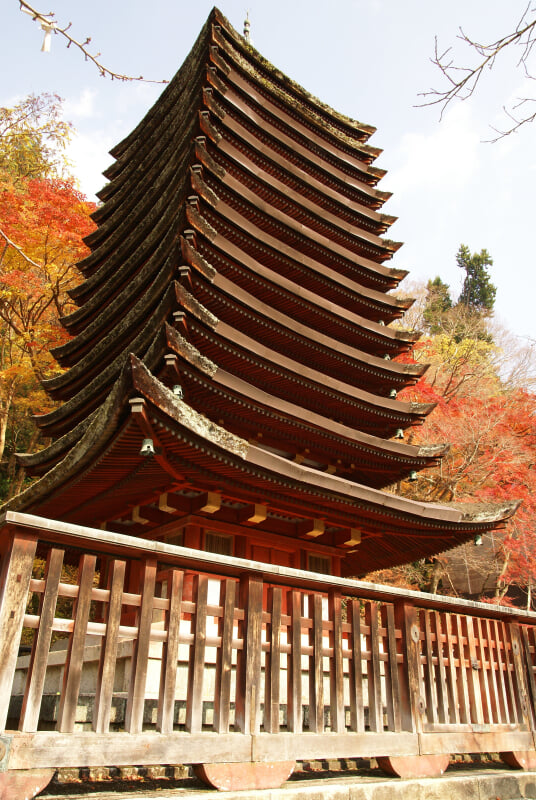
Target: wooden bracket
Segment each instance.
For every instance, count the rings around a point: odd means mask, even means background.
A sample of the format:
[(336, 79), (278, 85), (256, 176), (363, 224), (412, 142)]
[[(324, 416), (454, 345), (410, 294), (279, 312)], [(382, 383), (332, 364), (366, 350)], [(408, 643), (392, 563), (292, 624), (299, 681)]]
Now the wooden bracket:
[(221, 495), (217, 493), (213, 492), (207, 492), (207, 498), (205, 504), (198, 509), (203, 512), (213, 514), (220, 510), (221, 506)]

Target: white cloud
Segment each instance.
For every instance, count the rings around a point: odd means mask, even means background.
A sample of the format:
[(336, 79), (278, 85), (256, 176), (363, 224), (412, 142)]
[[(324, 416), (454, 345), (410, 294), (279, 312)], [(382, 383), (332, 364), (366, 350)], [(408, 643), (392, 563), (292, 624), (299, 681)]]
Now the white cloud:
[(95, 100), (97, 96), (97, 91), (92, 89), (84, 89), (81, 95), (75, 98), (67, 99), (64, 105), (64, 112), (66, 117), (81, 118), (89, 118), (96, 115)]
[(440, 124), (435, 125), (431, 133), (406, 133), (399, 147), (398, 158), (400, 165), (389, 172), (389, 189), (405, 196), (410, 192), (434, 189), (441, 185), (441, 191), (460, 190), (470, 182), (478, 168), (480, 140), (477, 126), (472, 118), (470, 105), (460, 103), (448, 110)]
[(73, 171), (81, 190), (87, 195), (90, 200), (94, 199), (93, 195), (105, 185), (106, 180), (101, 173), (108, 167), (113, 160), (108, 151), (116, 144), (116, 138), (111, 134), (100, 132), (94, 132), (90, 135), (82, 134), (76, 134), (68, 147), (67, 155), (73, 164)]

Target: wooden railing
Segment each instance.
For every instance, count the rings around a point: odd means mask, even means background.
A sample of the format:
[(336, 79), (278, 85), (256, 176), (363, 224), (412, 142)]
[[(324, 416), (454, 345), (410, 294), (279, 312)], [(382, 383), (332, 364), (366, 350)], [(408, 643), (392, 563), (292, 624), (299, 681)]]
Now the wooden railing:
[[(221, 775), (256, 765), (255, 786), (262, 764), (291, 766), (295, 760), (373, 756), (397, 774), (440, 772), (449, 753), (506, 752), (510, 764), (535, 765), (536, 697), (536, 615), (512, 609), (401, 590), (231, 558), (8, 512), (1, 527), (0, 626), (0, 767), (4, 780), (16, 780), (31, 769), (49, 771), (59, 767), (184, 763), (201, 765), (200, 774), (211, 779), (211, 765), (219, 765)], [(75, 584), (62, 581), (62, 564), (79, 560)], [(36, 553), (46, 561), (44, 577), (33, 577)]]

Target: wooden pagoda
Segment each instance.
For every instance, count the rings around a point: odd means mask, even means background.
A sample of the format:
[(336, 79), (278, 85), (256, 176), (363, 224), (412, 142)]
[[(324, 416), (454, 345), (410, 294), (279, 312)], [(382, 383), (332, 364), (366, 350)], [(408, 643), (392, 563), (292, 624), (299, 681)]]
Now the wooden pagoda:
[(19, 456), (29, 474), (40, 479), (8, 505), (10, 509), (282, 565), (309, 568), (338, 575), (354, 575), (440, 552), (501, 523), (513, 509), (425, 505), (381, 490), (438, 461), (446, 448), (409, 446), (403, 432), (423, 422), (433, 405), (397, 401), (397, 391), (416, 382), (426, 367), (396, 361), (414, 342), (418, 334), (390, 326), (411, 304), (390, 294), (407, 272), (386, 265), (400, 245), (382, 237), (394, 219), (380, 211), (389, 194), (376, 188), (384, 172), (372, 164), (380, 151), (366, 143), (375, 129), (340, 115), (311, 96), (268, 63), (214, 10), (183, 66), (141, 123), (112, 153), (115, 159), (94, 218), (99, 227), (87, 240), (92, 252), (79, 266), (85, 280), (71, 293), (79, 308), (62, 321), (73, 339), (53, 352), (65, 372), (46, 382), (46, 390), (62, 404), (37, 422), (53, 443), (38, 454)]
[[(502, 752), (509, 765), (536, 766), (536, 617), (527, 612), (369, 584), (347, 578), (443, 551), (504, 523), (517, 504), (444, 506), (413, 502), (385, 489), (438, 462), (447, 448), (409, 446), (406, 431), (423, 422), (432, 405), (398, 401), (397, 391), (418, 381), (426, 367), (397, 361), (418, 335), (390, 326), (411, 304), (391, 294), (406, 272), (385, 265), (400, 245), (383, 237), (394, 218), (380, 212), (389, 194), (376, 188), (384, 172), (373, 165), (380, 151), (366, 143), (375, 129), (337, 114), (268, 64), (214, 9), (185, 63), (138, 127), (115, 150), (87, 258), (79, 266), (85, 280), (71, 293), (78, 308), (62, 321), (72, 338), (54, 352), (64, 371), (46, 384), (59, 407), (37, 420), (51, 444), (38, 453), (19, 456), (35, 483), (4, 506), (0, 524), (0, 795), (18, 800), (36, 795), (58, 767), (192, 764), (203, 779), (220, 788), (263, 789), (283, 782), (297, 759), (373, 757), (399, 776), (441, 774), (451, 753)], [(62, 578), (62, 564), (80, 559), (73, 585)], [(46, 561), (43, 573), (35, 572), (36, 554)]]

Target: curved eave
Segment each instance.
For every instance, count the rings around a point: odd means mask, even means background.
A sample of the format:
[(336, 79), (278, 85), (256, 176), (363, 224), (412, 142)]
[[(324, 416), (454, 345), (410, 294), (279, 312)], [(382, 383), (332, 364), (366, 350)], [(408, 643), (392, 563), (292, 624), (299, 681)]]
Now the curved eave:
[(189, 341), (204, 355), (234, 374), (254, 377), (252, 382), (261, 388), (275, 385), (278, 397), (293, 401), (298, 395), (305, 406), (313, 410), (324, 408), (333, 416), (350, 425), (385, 437), (394, 436), (397, 429), (421, 423), (436, 404), (404, 403), (378, 396), (360, 389), (356, 386), (333, 378), (284, 356), (246, 336), (236, 329), (220, 322), (213, 327), (198, 319), (194, 306), (189, 306), (187, 315), (183, 320)]
[[(160, 176), (159, 184), (160, 190), (155, 193), (151, 190), (143, 194), (134, 213), (123, 219), (111, 230), (109, 239), (100, 247), (96, 248), (92, 254), (93, 265), (95, 269), (84, 282), (68, 293), (78, 305), (86, 304), (99, 291), (110, 292), (110, 288), (121, 284), (116, 273), (120, 270), (128, 270), (131, 274), (143, 266), (146, 260), (152, 256), (172, 227), (176, 229), (182, 217), (182, 208), (185, 196), (189, 189), (187, 174), (188, 156), (186, 155), (182, 163), (169, 164)], [(65, 318), (65, 323), (75, 322), (87, 313), (83, 307)]]
[(186, 206), (186, 214), (189, 225), (218, 248), (236, 253), (236, 257), (240, 260), (239, 250), (250, 258), (258, 261), (262, 260), (271, 268), (296, 281), (312, 291), (330, 298), (341, 298), (340, 305), (354, 306), (365, 303), (377, 309), (377, 313), (384, 313), (384, 318), (395, 318), (401, 314), (413, 301), (404, 301), (376, 290), (370, 289), (339, 273), (335, 269), (299, 252), (289, 245), (259, 228), (242, 215), (220, 202), (213, 204), (202, 203), (199, 211), (196, 204)]
[(293, 142), (300, 152), (308, 154), (308, 158), (317, 159), (326, 165), (330, 165), (338, 171), (344, 173), (369, 187), (374, 187), (385, 172), (370, 166), (369, 159), (365, 160), (361, 157), (357, 148), (343, 150), (329, 142), (304, 125), (297, 115), (292, 115), (292, 109), (276, 105), (268, 91), (260, 92), (254, 83), (245, 79), (223, 59), (211, 50), (210, 59), (215, 66), (207, 70), (207, 78), (208, 88), (213, 90), (218, 102), (224, 101), (275, 136), (278, 131), (282, 142)]
[[(147, 292), (151, 292), (165, 263), (175, 251), (175, 235), (172, 227), (165, 235), (154, 251), (144, 260), (129, 259), (78, 311), (60, 320), (74, 337), (64, 344), (52, 350), (54, 356), (62, 366), (70, 366), (75, 363), (93, 347), (96, 341), (109, 333), (129, 311)], [(171, 262), (169, 268), (174, 269)]]
[(332, 160), (327, 160), (296, 141), (265, 120), (259, 119), (243, 104), (239, 105), (222, 95), (215, 96), (212, 89), (208, 88), (203, 90), (203, 100), (206, 111), (201, 112), (217, 120), (224, 126), (244, 138), (246, 133), (258, 140), (261, 145), (273, 152), (284, 154), (301, 169), (314, 174), (322, 182), (337, 188), (340, 192), (377, 211), (393, 194), (373, 187), (362, 181), (359, 176), (336, 166)]
[(393, 521), (393, 525), (417, 530), (452, 529), (462, 530), (467, 527), (498, 524), (510, 518), (520, 503), (505, 503), (495, 507), (488, 504), (445, 506), (414, 501), (357, 484), (340, 477), (323, 473), (286, 460), (259, 448), (215, 425), (178, 398), (149, 372), (138, 360), (132, 363), (133, 385), (153, 407), (161, 431), (180, 436), (182, 431), (188, 432), (195, 447), (202, 453), (201, 460), (205, 461), (204, 454), (225, 454), (227, 463), (223, 471), (243, 473), (245, 467), (254, 472), (258, 469), (264, 473), (263, 478), (281, 487), (285, 484), (296, 492), (296, 496), (321, 494), (327, 506), (341, 507), (352, 517), (355, 513), (355, 506), (362, 506), (365, 512), (372, 512), (377, 521), (381, 518)]
[[(265, 200), (262, 194), (267, 195), (259, 185), (250, 187), (231, 175), (217, 175), (208, 171), (205, 176), (203, 170), (196, 167), (191, 176), (192, 191), (210, 203), (216, 199), (227, 206), (256, 220), (258, 226), (267, 230), (272, 229), (281, 240), (289, 242), (295, 242), (294, 246), (305, 254), (311, 250), (315, 259), (321, 261), (328, 259), (339, 264), (342, 273), (371, 289), (385, 291), (395, 288), (398, 284), (400, 271), (386, 267), (380, 262), (392, 256), (387, 249), (372, 244), (361, 237), (355, 227), (344, 234), (341, 230), (303, 212), (300, 208), (295, 194), (291, 189), (277, 198), (272, 197)], [(275, 200), (284, 211), (268, 201)]]
[[(273, 512), (324, 520), (329, 525), (366, 528), (357, 559), (351, 553), (343, 570), (362, 573), (383, 566), (405, 562), (417, 544), (422, 552), (438, 552), (466, 540), (476, 530), (490, 530), (503, 522), (515, 511), (516, 503), (495, 508), (488, 506), (471, 507), (471, 511), (413, 502), (287, 461), (251, 445), (211, 422), (178, 399), (138, 362), (125, 369), (106, 402), (76, 447), (49, 473), (4, 506), (4, 510), (24, 510), (47, 516), (60, 515), (68, 521), (98, 523), (126, 512), (135, 505), (150, 502), (172, 486), (196, 487), (202, 491), (220, 490), (225, 498), (242, 502), (265, 502)], [(139, 456), (140, 441), (148, 423), (152, 428), (159, 453), (152, 460)], [(142, 421), (135, 401), (130, 417), (125, 418), (125, 399), (130, 387), (143, 397), (148, 405)]]
[[(306, 272), (301, 280), (291, 280), (285, 275), (271, 269), (261, 260), (257, 260), (228, 240), (218, 236), (216, 241), (197, 237), (192, 230), (181, 238), (182, 255), (185, 262), (208, 280), (214, 281), (217, 274), (227, 277), (250, 293), (266, 299), (271, 307), (317, 329), (325, 331), (334, 337), (350, 345), (359, 342), (359, 347), (367, 352), (396, 354), (406, 352), (419, 337), (419, 333), (389, 327), (374, 321), (381, 314), (388, 319), (389, 311), (367, 301), (366, 310), (373, 319), (360, 315), (353, 310), (331, 300), (329, 296), (329, 284), (323, 283), (317, 293), (304, 287)], [(358, 305), (349, 303), (352, 298), (347, 296), (348, 305)]]
[(447, 448), (443, 445), (417, 447), (398, 441), (390, 441), (361, 432), (305, 408), (301, 405), (285, 401), (222, 369), (199, 353), (190, 343), (173, 328), (167, 326), (167, 342), (171, 352), (166, 358), (166, 385), (180, 383), (189, 404), (206, 414), (215, 422), (223, 417), (234, 421), (223, 426), (246, 438), (262, 438), (263, 444), (300, 454), (307, 452), (313, 461), (335, 465), (338, 460), (345, 459), (347, 470), (352, 461), (363, 462), (370, 466), (371, 474), (366, 477), (366, 468), (351, 465), (350, 470), (362, 473), (359, 482), (381, 486), (406, 477), (412, 469), (420, 469), (436, 464)]
[(376, 131), (375, 127), (352, 119), (335, 110), (314, 96), (279, 70), (257, 51), (238, 34), (218, 9), (214, 9), (214, 22), (221, 26), (221, 32), (214, 26), (212, 32), (213, 41), (224, 49), (226, 55), (238, 63), (243, 65), (245, 69), (251, 68), (259, 73), (261, 81), (268, 79), (273, 85), (273, 93), (280, 96), (285, 105), (292, 105), (297, 99), (303, 107), (302, 113), (324, 130), (333, 131), (335, 135), (338, 130), (343, 131), (352, 140), (365, 141)]
[(122, 352), (91, 380), (83, 385), (80, 391), (60, 406), (47, 414), (33, 417), (46, 436), (63, 436), (105, 402), (113, 386), (128, 360), (129, 353), (134, 353), (152, 368), (162, 356), (165, 345), (164, 332), (164, 322), (176, 306), (176, 295), (174, 286), (170, 285), (159, 305), (135, 338), (129, 344), (128, 350)]
[(389, 390), (414, 383), (423, 375), (427, 368), (426, 364), (405, 364), (371, 355), (327, 335), (315, 328), (301, 324), (295, 318), (281, 313), (224, 277), (217, 275), (212, 283), (203, 279), (199, 274), (193, 274), (190, 284), (192, 294), (217, 317), (255, 339), (269, 342), (274, 349), (305, 364), (312, 362), (328, 374), (343, 379), (346, 374), (360, 374), (372, 391), (389, 395)]
[(193, 193), (205, 202), (199, 206), (209, 207), (232, 224), (286, 256), (317, 270), (329, 271), (344, 281), (348, 281), (360, 287), (362, 292), (367, 291), (382, 293), (395, 288), (407, 273), (390, 269), (358, 255), (310, 229), (288, 215), (269, 206), (245, 187), (237, 183), (232, 192), (221, 187), (219, 196), (197, 173), (192, 176)]
[[(166, 295), (173, 298), (173, 286), (174, 266), (173, 259), (168, 258), (147, 289), (123, 316), (118, 309), (114, 311), (114, 324), (106, 335), (98, 335), (82, 357), (67, 371), (54, 378), (42, 381), (43, 386), (49, 395), (55, 399), (68, 399), (85, 388), (96, 377), (104, 371), (124, 352), (129, 352), (132, 342), (136, 340), (153, 316), (158, 319), (161, 304)], [(84, 335), (79, 338), (91, 344), (91, 337)]]
[(202, 166), (206, 168), (213, 177), (235, 191), (241, 187), (251, 188), (259, 197), (268, 197), (271, 205), (285, 210), (296, 219), (306, 219), (308, 226), (319, 232), (326, 231), (328, 235), (338, 237), (342, 244), (353, 246), (358, 254), (359, 248), (368, 250), (374, 260), (380, 261), (391, 257), (393, 252), (400, 247), (402, 243), (390, 243), (382, 240), (380, 236), (363, 229), (358, 220), (351, 223), (317, 203), (311, 201), (307, 185), (303, 184), (299, 192), (283, 181), (259, 167), (244, 154), (234, 153), (236, 160), (225, 156), (222, 151), (203, 141), (204, 137), (199, 137), (196, 141), (196, 156)]
[(207, 112), (200, 112), (200, 129), (210, 142), (229, 157), (239, 162), (241, 153), (246, 153), (249, 161), (264, 164), (264, 171), (280, 175), (283, 181), (288, 183), (289, 178), (320, 196), (319, 205), (325, 205), (326, 201), (335, 204), (336, 213), (350, 213), (359, 217), (370, 230), (384, 232), (397, 218), (382, 213), (350, 196), (346, 184), (334, 184), (316, 177), (299, 165), (290, 160), (273, 148), (268, 147), (251, 132), (231, 119), (220, 120)]
[[(1, 508), (5, 510), (34, 510), (38, 513), (43, 505), (54, 501), (59, 492), (68, 491), (73, 482), (94, 469), (102, 455), (109, 449), (120, 434), (121, 428), (129, 418), (124, 398), (129, 394), (132, 384), (130, 363), (124, 363), (121, 371), (102, 405), (96, 410), (87, 424), (76, 446), (69, 446), (61, 460), (57, 462), (54, 454), (51, 459), (55, 464), (48, 472), (15, 497), (9, 500)], [(42, 458), (50, 455), (52, 447), (40, 452)], [(55, 513), (51, 509), (50, 516)]]
[(76, 446), (95, 418), (98, 413), (98, 409), (85, 418), (71, 430), (63, 436), (57, 439), (48, 446), (34, 453), (16, 453), (16, 458), (18, 462), (25, 470), (30, 477), (43, 475), (55, 466), (58, 462), (62, 460), (71, 449)]

